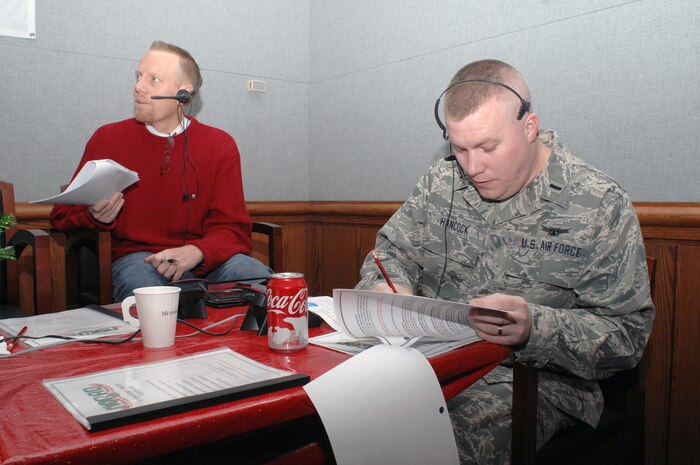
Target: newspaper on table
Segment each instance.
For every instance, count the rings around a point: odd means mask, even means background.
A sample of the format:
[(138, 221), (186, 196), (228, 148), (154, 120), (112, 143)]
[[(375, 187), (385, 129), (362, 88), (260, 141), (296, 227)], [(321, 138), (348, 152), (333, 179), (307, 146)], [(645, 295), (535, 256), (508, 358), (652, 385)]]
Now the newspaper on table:
[[(27, 317), (4, 319), (0, 320), (0, 331), (9, 336), (17, 334), (22, 328), (28, 327), (21, 342), (31, 347), (48, 346), (68, 342), (72, 340), (93, 339), (105, 336), (121, 335), (136, 332), (137, 328), (121, 320), (121, 314), (113, 313), (106, 309), (96, 306), (88, 306), (76, 309)], [(48, 336), (63, 336), (61, 338)]]

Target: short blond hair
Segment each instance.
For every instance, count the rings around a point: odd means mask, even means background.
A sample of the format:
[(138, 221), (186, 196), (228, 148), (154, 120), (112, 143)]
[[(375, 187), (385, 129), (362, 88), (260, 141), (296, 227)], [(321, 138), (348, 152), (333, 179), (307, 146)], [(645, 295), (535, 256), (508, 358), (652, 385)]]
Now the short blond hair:
[(202, 84), (202, 78), (198, 64), (196, 62), (190, 53), (186, 50), (178, 46), (157, 40), (150, 45), (150, 50), (161, 51), (172, 53), (176, 55), (180, 58), (180, 65), (183, 73), (188, 80), (190, 80), (193, 87), (191, 94), (195, 94), (198, 91)]

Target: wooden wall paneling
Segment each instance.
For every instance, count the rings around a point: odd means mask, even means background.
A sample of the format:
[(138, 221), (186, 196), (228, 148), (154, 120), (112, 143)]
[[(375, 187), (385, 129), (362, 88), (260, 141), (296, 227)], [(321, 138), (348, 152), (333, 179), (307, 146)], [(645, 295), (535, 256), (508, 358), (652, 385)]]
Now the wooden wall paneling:
[[(300, 226), (293, 223), (284, 225), (283, 240), (283, 252), (284, 266), (273, 270), (276, 272), (283, 272), (289, 269), (288, 264), (290, 259), (294, 259), (295, 266), (299, 266), (295, 258), (300, 255), (303, 256), (305, 249), (303, 241), (297, 246), (291, 249), (288, 247), (289, 243), (287, 235), (291, 235), (294, 241), (298, 241), (300, 237), (305, 238), (304, 227), (301, 225), (301, 234), (298, 233)], [(269, 242), (268, 238), (265, 234), (253, 233), (252, 237), (253, 245), (253, 249), (251, 256), (269, 265), (268, 248)]]
[(354, 256), (354, 263), (353, 268), (346, 276), (347, 282), (338, 283), (345, 288), (352, 288), (360, 281), (360, 271), (366, 257), (375, 246), (376, 236), (379, 226), (373, 225), (363, 225), (355, 228), (356, 233), (355, 237)]
[(309, 213), (309, 202), (289, 201), (291, 202), (246, 202), (252, 221), (259, 221), (275, 223), (284, 226), (284, 255), (285, 269), (273, 270), (279, 272), (300, 272), (304, 274), (308, 284), (310, 295), (314, 295), (313, 290), (316, 285), (315, 280), (316, 275), (312, 256), (315, 242), (314, 230)]
[(634, 206), (641, 224), (643, 237), (647, 239), (671, 239), (700, 241), (700, 203), (689, 203), (635, 202)]
[(700, 269), (700, 246), (679, 245), (677, 258), (676, 313), (672, 353), (673, 357), (669, 428), (669, 447), (668, 464), (679, 465), (696, 465), (700, 459), (700, 397), (697, 390), (700, 385), (700, 365), (698, 356), (700, 352)]
[[(646, 465), (674, 465), (678, 463), (691, 463), (699, 455), (700, 431), (696, 386), (700, 383), (698, 365), (698, 332), (700, 258), (697, 251), (700, 241), (700, 203), (634, 203), (647, 247), (647, 254), (657, 259), (655, 291), (656, 319), (647, 351), (646, 414)], [(284, 225), (286, 271), (298, 271), (305, 274), (311, 295), (330, 295), (334, 287), (353, 287), (359, 278), (359, 270), (365, 256), (374, 245), (376, 232), (400, 206), (402, 202), (304, 202), (248, 202), (248, 209), (254, 221), (266, 221)], [(16, 214), (20, 228), (48, 228), (49, 206), (17, 203)]]
[(318, 265), (319, 295), (332, 295), (333, 289), (352, 287), (357, 281), (357, 270), (359, 270), (357, 244), (357, 232), (355, 226), (326, 224), (316, 228), (318, 253), (316, 259)]
[(376, 242), (376, 237), (377, 231), (381, 228), (378, 226), (368, 226), (361, 228), (358, 232), (358, 260), (359, 266), (357, 270), (357, 281), (360, 278), (359, 271), (366, 257), (372, 249), (374, 249)]
[(667, 465), (669, 431), (668, 424), (670, 413), (669, 401), (671, 390), (672, 368), (672, 352), (674, 328), (676, 265), (676, 245), (667, 241), (653, 240), (645, 240), (646, 255), (656, 258), (654, 291), (655, 317), (652, 331), (645, 354), (645, 465)]
[(305, 265), (307, 272), (306, 276), (310, 296), (320, 296), (319, 258), (319, 251), (317, 246), (318, 238), (316, 225), (308, 223), (304, 231), (305, 238), (299, 238), (304, 241), (304, 242), (307, 253), (305, 257)]
[(372, 219), (368, 221), (347, 216), (341, 220), (351, 222), (349, 223), (334, 224), (325, 216), (322, 221), (316, 225), (316, 249), (315, 260), (319, 276), (318, 295), (331, 295), (334, 288), (353, 288), (360, 279), (360, 270), (365, 258), (375, 244), (376, 234), (381, 225)]
[(308, 281), (312, 271), (310, 260), (311, 252), (309, 248), (309, 237), (313, 236), (310, 225), (303, 223), (277, 223), (283, 225), (284, 229), (285, 242), (285, 269), (278, 271), (289, 272), (299, 272), (303, 273)]

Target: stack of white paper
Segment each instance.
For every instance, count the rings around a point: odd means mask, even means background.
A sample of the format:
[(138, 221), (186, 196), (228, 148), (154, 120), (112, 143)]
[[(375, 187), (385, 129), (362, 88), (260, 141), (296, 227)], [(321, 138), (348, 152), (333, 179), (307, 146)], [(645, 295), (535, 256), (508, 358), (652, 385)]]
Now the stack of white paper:
[(45, 199), (29, 202), (31, 203), (46, 204), (93, 205), (101, 200), (110, 198), (113, 194), (120, 192), (139, 180), (138, 173), (128, 169), (113, 160), (103, 159), (88, 161), (79, 172), (67, 188), (60, 194)]

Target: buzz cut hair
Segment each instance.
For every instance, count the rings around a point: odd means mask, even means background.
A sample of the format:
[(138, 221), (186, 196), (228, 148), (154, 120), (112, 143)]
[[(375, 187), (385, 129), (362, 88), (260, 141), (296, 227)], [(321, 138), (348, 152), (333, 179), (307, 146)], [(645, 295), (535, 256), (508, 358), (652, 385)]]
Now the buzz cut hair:
[[(503, 87), (486, 82), (475, 81), (456, 86), (446, 92), (445, 103), (445, 111), (446, 117), (456, 121), (460, 121), (475, 112), (485, 103), (495, 97), (506, 94), (510, 94), (509, 90)], [(530, 101), (528, 88), (521, 74), (512, 66), (499, 60), (487, 59), (470, 63), (461, 68), (454, 76), (450, 82), (450, 87), (461, 81), (471, 79), (483, 79), (503, 83), (515, 89), (526, 101)]]

